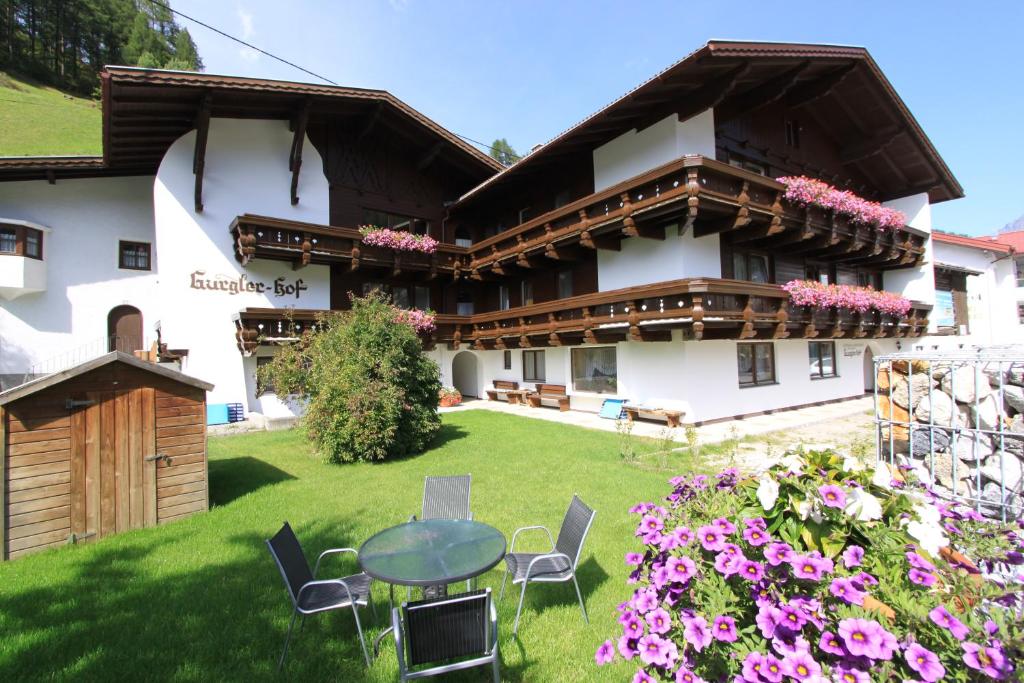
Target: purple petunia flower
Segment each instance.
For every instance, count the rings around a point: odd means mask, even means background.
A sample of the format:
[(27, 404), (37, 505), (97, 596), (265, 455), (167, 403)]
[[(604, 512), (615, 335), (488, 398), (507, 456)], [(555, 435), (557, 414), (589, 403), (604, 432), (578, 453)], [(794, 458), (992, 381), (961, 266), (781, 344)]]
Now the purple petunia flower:
[(769, 545), (764, 554), (766, 561), (773, 566), (778, 566), (791, 560), (794, 556), (793, 550), (787, 543), (775, 542)]
[(741, 577), (746, 580), (755, 583), (761, 581), (764, 577), (764, 568), (762, 564), (754, 561), (744, 560), (739, 565), (738, 572)]
[(631, 680), (631, 683), (655, 683), (655, 679), (650, 676), (643, 668), (638, 669)]
[(693, 538), (693, 532), (688, 526), (679, 526), (670, 533), (678, 542), (679, 547), (684, 547), (690, 543)]
[(955, 638), (962, 641), (967, 637), (969, 630), (966, 626), (949, 612), (944, 606), (941, 605), (936, 607), (929, 612), (929, 618), (937, 625), (950, 631)]
[(641, 638), (638, 643), (639, 656), (642, 662), (646, 664), (652, 664), (658, 666), (664, 666), (666, 661), (667, 649), (667, 642), (656, 634), (648, 634)]
[(643, 555), (638, 553), (626, 553), (625, 557), (625, 561), (627, 565), (634, 566), (639, 566), (643, 561)]
[(737, 573), (742, 562), (746, 560), (740, 555), (730, 555), (724, 552), (720, 552), (716, 557), (714, 565), (715, 569), (724, 576), (727, 577)]
[(953, 535), (962, 535), (963, 533), (961, 529), (956, 525), (952, 522), (947, 521), (943, 523), (943, 528), (949, 533)]
[(918, 585), (926, 587), (932, 587), (936, 582), (936, 576), (932, 573), (915, 568), (911, 568), (908, 573), (908, 577), (911, 582)]
[(635, 618), (635, 614), (631, 609), (627, 609), (628, 603), (623, 603), (620, 607), (622, 610), (618, 618), (618, 622), (621, 624), (625, 624), (629, 620)]
[(935, 654), (917, 643), (913, 643), (905, 649), (904, 656), (909, 667), (916, 672), (925, 683), (933, 683), (945, 675), (945, 669)]
[(820, 560), (809, 555), (795, 556), (790, 562), (790, 565), (793, 569), (794, 573), (797, 578), (815, 581), (820, 580), (827, 566)]
[(712, 525), (716, 526), (721, 532), (727, 536), (733, 534), (736, 530), (736, 526), (725, 517), (721, 517), (712, 521)]
[(876, 622), (858, 618), (848, 618), (839, 622), (838, 630), (847, 651), (854, 656), (863, 656), (873, 659), (877, 659), (881, 653), (882, 634), (881, 636), (882, 627)]
[(703, 679), (698, 676), (684, 666), (682, 666), (675, 672), (675, 683), (705, 683)]
[(809, 653), (796, 653), (782, 660), (782, 670), (786, 675), (799, 681), (803, 681), (821, 675), (821, 667), (813, 658)]
[(685, 556), (670, 557), (665, 566), (668, 573), (669, 580), (681, 583), (685, 583), (696, 574), (696, 566), (693, 560)]
[(648, 533), (661, 531), (664, 527), (664, 523), (662, 519), (656, 516), (647, 514), (643, 517), (637, 531), (637, 535), (641, 536)]
[(828, 507), (844, 509), (846, 505), (846, 495), (842, 488), (835, 485), (822, 485), (818, 490), (822, 500), (823, 505)]
[(798, 609), (791, 605), (783, 605), (779, 610), (779, 614), (778, 624), (794, 632), (798, 632), (806, 623), (807, 619), (802, 610)]
[(783, 678), (782, 662), (771, 654), (765, 654), (761, 674), (762, 678), (771, 683), (780, 683)]
[(741, 675), (742, 680), (751, 683), (760, 683), (761, 679), (761, 671), (764, 667), (764, 656), (758, 652), (750, 652), (745, 658), (742, 666)]
[(720, 529), (715, 526), (708, 525), (698, 528), (697, 536), (703, 548), (709, 551), (721, 551), (725, 544), (724, 536)]
[(720, 615), (714, 619), (712, 629), (713, 633), (713, 637), (717, 640), (724, 642), (735, 642), (738, 638), (734, 619), (728, 616)]
[(615, 647), (611, 640), (607, 640), (602, 644), (600, 645), (595, 653), (594, 659), (597, 665), (602, 666), (611, 662), (614, 658)]
[(693, 646), (695, 650), (699, 652), (711, 642), (712, 638), (712, 634), (704, 617), (683, 617), (684, 628), (683, 635), (685, 640)]
[(768, 639), (772, 638), (777, 628), (782, 615), (778, 608), (771, 605), (766, 605), (759, 608), (758, 613), (755, 618), (755, 622), (764, 638)]
[(658, 597), (656, 591), (650, 587), (646, 589), (637, 590), (632, 599), (632, 607), (638, 612), (642, 614), (650, 611), (658, 605)]
[(824, 631), (821, 635), (818, 645), (821, 650), (834, 655), (841, 656), (846, 654), (838, 637), (830, 631)]
[(630, 639), (637, 639), (643, 635), (645, 631), (643, 624), (635, 615), (631, 614), (629, 618), (622, 622), (624, 636)]
[(764, 519), (759, 517), (760, 518), (745, 518), (743, 523), (745, 528), (754, 528), (759, 529), (763, 531), (767, 529), (767, 524)]
[(999, 630), (998, 624), (994, 621), (990, 619), (987, 619), (984, 624), (984, 630), (989, 636), (993, 636), (997, 634)]
[(963, 660), (968, 667), (980, 671), (993, 679), (1002, 680), (1007, 672), (1013, 668), (1008, 667), (1004, 654), (999, 647), (984, 647), (971, 642), (961, 644), (964, 651)]
[(880, 641), (878, 647), (878, 654), (877, 659), (888, 660), (892, 659), (893, 654), (899, 649), (899, 643), (894, 635), (879, 625), (879, 631)]
[(907, 560), (911, 567), (924, 571), (932, 572), (936, 571), (935, 566), (927, 560), (914, 552), (907, 552), (906, 555)]
[(846, 568), (853, 568), (861, 565), (864, 554), (864, 550), (861, 546), (851, 545), (842, 554), (843, 561)]
[(866, 593), (857, 589), (853, 582), (848, 578), (836, 578), (831, 582), (830, 591), (832, 595), (841, 599), (848, 604), (862, 605), (865, 597)]
[(761, 529), (752, 527), (747, 527), (743, 533), (743, 537), (750, 545), (755, 547), (763, 545), (769, 542), (771, 539), (767, 532)]
[(878, 580), (870, 574), (866, 572), (861, 572), (855, 576), (852, 576), (851, 579), (856, 583), (863, 585), (878, 585)]
[(626, 635), (622, 635), (617, 642), (617, 650), (622, 657), (627, 660), (630, 660), (638, 653), (635, 647), (636, 641), (630, 638)]
[(852, 667), (841, 664), (833, 667), (833, 675), (838, 683), (870, 683), (870, 678), (866, 672), (858, 668)]
[(652, 633), (662, 634), (671, 629), (671, 619), (669, 613), (661, 607), (645, 614), (645, 619)]

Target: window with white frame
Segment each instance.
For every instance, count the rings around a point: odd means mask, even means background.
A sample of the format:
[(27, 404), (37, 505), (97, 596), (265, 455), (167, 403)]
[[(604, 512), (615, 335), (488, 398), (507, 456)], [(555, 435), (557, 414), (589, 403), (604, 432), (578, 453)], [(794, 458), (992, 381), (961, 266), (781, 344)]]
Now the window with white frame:
[(524, 350), (522, 355), (523, 365), (523, 380), (526, 382), (545, 383), (545, 356), (543, 350)]
[(510, 306), (509, 288), (505, 285), (499, 285), (499, 310), (508, 310)]
[(819, 379), (837, 376), (836, 358), (835, 349), (835, 342), (829, 341), (812, 341), (808, 343), (810, 375), (811, 379)]
[(603, 394), (614, 394), (617, 390), (617, 363), (616, 346), (592, 347), (573, 348), (571, 352), (571, 365), (573, 386), (576, 391)]

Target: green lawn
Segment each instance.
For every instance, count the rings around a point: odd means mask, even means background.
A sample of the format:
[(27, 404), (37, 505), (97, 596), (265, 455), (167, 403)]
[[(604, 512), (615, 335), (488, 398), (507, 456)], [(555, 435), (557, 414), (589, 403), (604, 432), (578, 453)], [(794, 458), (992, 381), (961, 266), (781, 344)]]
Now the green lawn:
[[(419, 508), (424, 475), (472, 473), (474, 516), (510, 535), (517, 526), (541, 523), (556, 531), (574, 491), (598, 511), (582, 557), (579, 578), (591, 618), (591, 626), (584, 625), (571, 583), (530, 587), (518, 638), (511, 637), (516, 595), (508, 594), (498, 608), (503, 677), (508, 680), (543, 681), (622, 680), (632, 674), (626, 666), (595, 668), (592, 657), (596, 646), (617, 629), (613, 607), (626, 597), (624, 553), (633, 548), (634, 521), (626, 509), (635, 502), (664, 496), (669, 475), (692, 469), (679, 454), (669, 456), (669, 471), (621, 463), (617, 435), (484, 411), (447, 414), (436, 447), (420, 457), (379, 465), (326, 465), (316, 458), (298, 432), (261, 433), (210, 439), (211, 512), (159, 528), (131, 532), (93, 544), (58, 549), (0, 565), (0, 680), (81, 679), (242, 680), (272, 678), (291, 610), (282, 582), (263, 541), (289, 520), (312, 558), (326, 547), (357, 546), (374, 532), (404, 521)], [(391, 681), (398, 679), (393, 640), (386, 640), (379, 660), (365, 670), (350, 612), (312, 617), (294, 640), (285, 673), (294, 680)], [(385, 625), (387, 586), (376, 584), (378, 619), (364, 612), (372, 639)], [(499, 590), (501, 566), (481, 577), (480, 584)], [(352, 559), (325, 566), (335, 576), (355, 571)], [(452, 680), (485, 680), (486, 669), (454, 676)]]
[(30, 81), (0, 71), (0, 156), (73, 155), (98, 155), (102, 153), (101, 140), (101, 112), (99, 102), (90, 99), (72, 96), (48, 86), (41, 86)]

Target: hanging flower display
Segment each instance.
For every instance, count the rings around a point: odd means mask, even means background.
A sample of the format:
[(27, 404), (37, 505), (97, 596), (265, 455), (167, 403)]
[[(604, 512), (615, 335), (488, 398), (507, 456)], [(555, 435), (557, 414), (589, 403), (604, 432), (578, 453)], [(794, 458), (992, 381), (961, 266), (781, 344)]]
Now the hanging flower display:
[(908, 217), (902, 212), (862, 198), (851, 192), (838, 189), (822, 181), (802, 176), (784, 176), (776, 179), (786, 186), (785, 199), (804, 206), (813, 205), (847, 217), (853, 222), (868, 225), (873, 225), (885, 229), (899, 229), (906, 225)]
[(790, 299), (795, 305), (819, 308), (834, 308), (845, 309), (863, 313), (871, 309), (900, 317), (905, 317), (911, 308), (910, 300), (894, 293), (875, 290), (869, 287), (824, 284), (816, 281), (800, 280), (792, 280), (783, 285), (783, 289), (790, 295)]
[(404, 231), (400, 231), (372, 226), (363, 226), (359, 229), (362, 236), (362, 242), (367, 245), (387, 248), (399, 251), (416, 252), (431, 254), (437, 251), (438, 241), (426, 235), (417, 235)]
[(430, 334), (436, 330), (436, 316), (434, 312), (429, 310), (425, 311), (417, 309), (396, 309), (396, 321), (410, 325), (418, 334)]

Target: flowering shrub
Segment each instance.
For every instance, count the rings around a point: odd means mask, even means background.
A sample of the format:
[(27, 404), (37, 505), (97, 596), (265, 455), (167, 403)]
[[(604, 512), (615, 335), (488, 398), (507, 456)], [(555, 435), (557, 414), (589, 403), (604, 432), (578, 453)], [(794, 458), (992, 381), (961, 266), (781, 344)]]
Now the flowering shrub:
[(436, 252), (439, 242), (427, 235), (420, 236), (404, 231), (399, 231), (373, 226), (361, 226), (360, 231), (363, 243), (368, 245), (388, 248), (400, 251), (417, 252), (429, 254)]
[(461, 402), (462, 398), (461, 392), (457, 389), (453, 387), (442, 387), (439, 392), (439, 400), (441, 406), (453, 406), (457, 405)]
[(824, 182), (803, 176), (789, 176), (776, 178), (786, 186), (785, 199), (805, 206), (812, 205), (846, 216), (854, 222), (886, 229), (899, 229), (906, 225), (907, 220), (906, 215), (899, 211), (862, 198), (851, 192), (839, 190)]
[(430, 334), (436, 330), (436, 315), (433, 311), (427, 310), (425, 311), (417, 309), (396, 309), (395, 317), (396, 321), (408, 324), (419, 334)]
[(973, 511), (938, 503), (926, 489), (881, 465), (872, 472), (827, 450), (800, 457), (793, 453), (758, 479), (743, 479), (731, 468), (710, 479), (703, 475), (670, 479), (673, 489), (662, 505), (646, 502), (630, 509), (641, 518), (635, 534), (644, 547), (625, 556), (634, 593), (617, 608), (623, 634), (602, 644), (594, 656), (599, 666), (620, 658), (639, 664), (632, 681), (779, 683), (783, 681), (861, 683), (872, 681), (1006, 680), (1012, 677), (1024, 650), (1024, 623), (1015, 613), (1024, 603), (1019, 586), (984, 579), (960, 552), (1009, 570), (1023, 562), (1021, 530), (989, 523)]
[(822, 308), (841, 308), (863, 313), (871, 309), (901, 317), (905, 317), (911, 308), (911, 301), (892, 292), (878, 291), (870, 287), (859, 287), (844, 285), (824, 284), (816, 281), (800, 280), (792, 280), (783, 285), (783, 289), (790, 295), (790, 299), (795, 305)]

